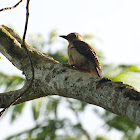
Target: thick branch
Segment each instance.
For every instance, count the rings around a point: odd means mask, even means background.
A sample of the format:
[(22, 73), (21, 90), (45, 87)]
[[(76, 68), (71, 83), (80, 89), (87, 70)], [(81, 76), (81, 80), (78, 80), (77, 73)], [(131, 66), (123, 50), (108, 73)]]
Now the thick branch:
[[(30, 63), (32, 74), (32, 78), (31, 76), (30, 82), (27, 86), (26, 84), (26, 88), (23, 89), (26, 89), (22, 91), (21, 94), (19, 94), (14, 100), (13, 98), (13, 102), (12, 100), (1, 112), (0, 110), (0, 118), (6, 110), (13, 105), (20, 99), (21, 99), (21, 98), (25, 93), (26, 92), (31, 88), (33, 83), (34, 77), (34, 69), (32, 60), (27, 48), (25, 44), (25, 39), (27, 31), (29, 16), (29, 4), (30, 0), (27, 0), (26, 9), (26, 20), (25, 25), (24, 32), (22, 40), (21, 47), (23, 47), (25, 50), (28, 56)], [(17, 4), (13, 7), (17, 7), (15, 6), (19, 4)]]
[[(70, 98), (81, 100), (91, 104), (97, 105), (119, 115), (125, 116), (140, 126), (140, 93), (132, 87), (128, 85), (126, 85), (121, 82), (115, 82), (108, 79), (102, 78), (104, 79), (97, 78), (93, 76), (82, 73), (75, 70), (70, 69), (55, 61), (51, 58), (32, 48), (27, 44), (26, 45), (32, 57), (34, 65), (35, 72), (35, 76), (32, 88), (17, 102), (20, 103), (37, 98), (49, 95), (58, 95)], [(0, 107), (4, 107), (23, 90), (31, 77), (31, 72), (29, 68), (30, 67), (25, 51), (21, 48), (20, 41), (20, 37), (12, 30), (4, 26), (0, 26), (0, 52), (4, 54), (16, 67), (23, 71), (26, 76), (26, 82), (25, 86), (21, 89), (16, 91), (12, 91), (7, 93), (0, 93)]]

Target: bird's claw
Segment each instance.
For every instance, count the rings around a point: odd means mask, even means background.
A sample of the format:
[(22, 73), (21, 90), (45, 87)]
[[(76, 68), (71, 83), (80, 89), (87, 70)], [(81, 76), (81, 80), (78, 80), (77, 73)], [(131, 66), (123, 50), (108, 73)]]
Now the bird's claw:
[(63, 66), (68, 68), (76, 70), (75, 66), (74, 68), (75, 65), (63, 64), (62, 63)]

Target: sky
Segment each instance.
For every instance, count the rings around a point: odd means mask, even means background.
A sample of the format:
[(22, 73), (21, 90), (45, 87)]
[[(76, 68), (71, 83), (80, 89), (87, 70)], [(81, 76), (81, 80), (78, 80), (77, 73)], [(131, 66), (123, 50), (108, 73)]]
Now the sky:
[[(71, 32), (77, 32), (83, 35), (87, 34), (91, 34), (101, 39), (91, 42), (95, 44), (97, 49), (102, 50), (106, 58), (106, 63), (119, 64), (135, 64), (140, 62), (140, 54), (139, 56), (140, 48), (140, 7), (140, 0), (68, 0), (53, 0), (49, 1), (45, 0), (31, 0), (30, 5), (30, 13), (27, 37), (31, 34), (37, 34), (37, 33), (41, 34), (46, 38), (53, 29), (57, 29), (61, 36), (62, 35), (68, 34)], [(25, 9), (26, 1), (24, 0), (17, 8), (9, 11), (0, 12), (0, 25), (3, 24), (13, 27), (21, 36), (23, 35), (25, 19)], [(21, 72), (16, 69), (9, 61), (3, 57), (0, 61), (0, 71), (10, 74), (21, 74)], [(15, 4), (17, 0), (12, 1), (8, 0), (0, 0), (0, 8), (8, 7)], [(56, 46), (56, 50), (57, 49), (61, 48), (61, 46)], [(59, 37), (56, 39), (62, 41)]]

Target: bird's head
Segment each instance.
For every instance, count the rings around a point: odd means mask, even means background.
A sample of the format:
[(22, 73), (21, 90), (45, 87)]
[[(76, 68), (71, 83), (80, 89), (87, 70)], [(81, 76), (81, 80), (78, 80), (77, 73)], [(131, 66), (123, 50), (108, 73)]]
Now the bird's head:
[(61, 35), (60, 37), (64, 38), (65, 39), (69, 41), (67, 42), (72, 42), (76, 40), (78, 40), (83, 41), (83, 37), (79, 34), (74, 32), (75, 33), (71, 33), (67, 35)]

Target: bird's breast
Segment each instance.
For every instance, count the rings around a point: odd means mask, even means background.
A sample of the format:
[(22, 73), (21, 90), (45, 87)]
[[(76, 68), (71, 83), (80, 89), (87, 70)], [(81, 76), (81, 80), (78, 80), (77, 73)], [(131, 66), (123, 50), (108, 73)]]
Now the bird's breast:
[(73, 44), (72, 44), (68, 46), (68, 54), (69, 60), (69, 64), (74, 65), (75, 64), (80, 65), (84, 65), (87, 61), (86, 57), (80, 54), (76, 49)]

